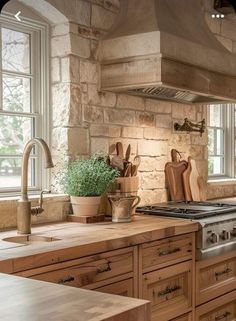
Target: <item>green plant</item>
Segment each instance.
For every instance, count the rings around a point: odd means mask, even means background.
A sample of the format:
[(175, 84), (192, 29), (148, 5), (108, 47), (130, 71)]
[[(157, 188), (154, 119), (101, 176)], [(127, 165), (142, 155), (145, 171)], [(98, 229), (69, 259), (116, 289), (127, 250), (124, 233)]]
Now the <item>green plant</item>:
[(68, 194), (72, 196), (99, 196), (106, 192), (111, 185), (119, 175), (119, 171), (111, 167), (107, 164), (103, 158), (95, 156), (93, 156), (86, 160), (82, 160), (76, 161), (68, 165), (65, 169), (60, 180), (61, 185), (64, 187), (64, 191)]

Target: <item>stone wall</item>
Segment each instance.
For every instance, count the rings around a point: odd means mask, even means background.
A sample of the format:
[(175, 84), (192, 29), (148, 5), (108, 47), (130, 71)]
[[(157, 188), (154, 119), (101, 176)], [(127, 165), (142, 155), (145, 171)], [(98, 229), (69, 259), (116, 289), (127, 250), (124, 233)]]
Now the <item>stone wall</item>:
[(97, 58), (98, 41), (111, 27), (119, 11), (119, 1), (81, 1), (86, 7), (86, 22), (78, 14), (75, 21), (57, 26), (52, 28), (52, 80), (53, 118), (52, 147), (54, 159), (57, 159), (56, 173), (60, 169), (64, 159), (74, 159), (92, 154), (113, 154), (115, 150), (115, 143), (120, 140), (126, 148), (130, 142), (133, 157), (137, 152), (143, 159), (139, 170), (140, 182), (140, 189), (139, 193), (142, 199), (142, 203), (166, 201), (167, 197), (165, 186), (164, 167), (165, 163), (170, 160), (170, 150), (175, 147), (182, 153), (183, 157), (191, 156), (196, 159), (199, 169), (206, 179), (207, 175), (207, 135), (177, 133), (172, 130), (174, 121), (182, 122), (186, 116), (193, 121), (199, 121), (206, 117), (206, 107), (201, 105), (194, 106), (165, 102), (122, 94), (99, 92), (99, 64)]
[[(174, 148), (178, 149), (186, 159), (189, 155), (197, 160), (197, 165), (201, 174), (207, 179), (207, 134), (200, 135), (196, 133), (190, 134), (173, 132), (173, 123), (177, 121), (182, 123), (184, 118), (187, 117), (195, 122), (207, 117), (205, 105), (187, 105), (160, 101), (122, 94), (99, 92), (99, 65), (97, 56), (98, 40), (109, 31), (116, 20), (120, 5), (119, 0), (79, 0), (75, 1), (57, 0), (20, 0), (48, 19), (51, 26), (51, 111), (52, 115), (51, 142), (53, 159), (56, 164), (52, 174), (52, 184), (56, 190), (55, 177), (68, 159), (75, 159), (88, 156), (94, 153), (111, 154), (115, 153), (115, 143), (120, 140), (126, 148), (130, 142), (132, 149), (132, 158), (137, 153), (141, 155), (142, 161), (139, 171), (140, 181), (140, 188), (139, 193), (142, 198), (142, 203), (158, 202), (167, 200), (164, 173), (164, 165), (170, 158), (170, 150)], [(228, 48), (234, 52), (236, 33), (230, 34), (229, 24), (235, 25), (235, 21), (214, 21), (210, 18), (212, 5), (212, 0), (204, 0), (207, 22), (218, 38)], [(208, 193), (210, 198), (236, 195), (236, 191), (234, 185), (219, 185), (208, 186)], [(8, 203), (5, 209), (6, 218), (9, 213), (9, 208), (15, 209), (15, 205)], [(58, 216), (61, 220), (64, 212), (63, 205)], [(14, 215), (9, 226), (13, 226), (15, 221)], [(7, 223), (2, 225), (7, 228)], [(0, 204), (4, 207), (4, 201)]]

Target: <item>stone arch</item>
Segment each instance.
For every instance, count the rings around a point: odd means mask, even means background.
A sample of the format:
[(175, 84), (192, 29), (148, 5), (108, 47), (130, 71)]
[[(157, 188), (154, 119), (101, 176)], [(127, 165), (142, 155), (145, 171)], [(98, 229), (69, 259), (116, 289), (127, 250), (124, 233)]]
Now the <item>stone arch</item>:
[(68, 22), (68, 20), (66, 16), (60, 11), (51, 4), (48, 2), (44, 0), (20, 0), (18, 1), (29, 7), (35, 11), (44, 18), (48, 20), (48, 21), (51, 25), (55, 25), (62, 24)]

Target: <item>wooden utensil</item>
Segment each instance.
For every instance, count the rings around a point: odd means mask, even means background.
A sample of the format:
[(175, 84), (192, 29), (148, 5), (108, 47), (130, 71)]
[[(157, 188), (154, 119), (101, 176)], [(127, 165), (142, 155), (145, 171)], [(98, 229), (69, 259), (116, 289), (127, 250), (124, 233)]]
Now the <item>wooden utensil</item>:
[(117, 142), (116, 144), (116, 148), (117, 154), (120, 158), (121, 156), (121, 159), (124, 159), (123, 144), (121, 142)]
[(121, 172), (122, 171), (124, 170), (124, 166), (123, 159), (119, 156), (115, 156), (111, 159), (111, 163), (112, 167), (118, 168)]
[(129, 162), (126, 166), (126, 168), (124, 172), (124, 177), (128, 177), (131, 176), (132, 166), (131, 162), (130, 164)]
[(171, 152), (171, 156), (172, 162), (176, 163), (180, 161), (181, 157), (181, 155), (179, 151), (175, 149), (172, 149)]
[(131, 176), (136, 176), (137, 174), (138, 168), (141, 162), (141, 157), (137, 155), (136, 155), (133, 161), (132, 166)]
[(129, 162), (131, 151), (131, 145), (129, 144), (126, 151), (125, 158), (126, 162)]
[(202, 176), (199, 176), (197, 180), (198, 186), (199, 186), (200, 196), (200, 201), (206, 201), (207, 197), (206, 184)]
[(188, 163), (184, 160), (177, 163), (171, 162), (166, 163), (165, 168), (167, 186), (169, 190), (171, 198), (171, 200), (176, 201), (181, 201), (185, 200), (185, 197), (183, 183), (183, 176), (182, 178), (183, 172), (187, 169)]
[(189, 178), (189, 183), (192, 196), (193, 201), (199, 201), (201, 200), (200, 191), (198, 183), (199, 173), (196, 166), (196, 162), (194, 159), (190, 159), (191, 170)]
[(190, 201), (192, 200), (192, 196), (189, 182), (189, 177), (191, 172), (191, 168), (190, 159), (191, 159), (189, 156), (188, 161), (187, 169), (183, 172), (182, 176), (183, 180), (183, 186), (184, 190), (185, 198), (186, 201)]

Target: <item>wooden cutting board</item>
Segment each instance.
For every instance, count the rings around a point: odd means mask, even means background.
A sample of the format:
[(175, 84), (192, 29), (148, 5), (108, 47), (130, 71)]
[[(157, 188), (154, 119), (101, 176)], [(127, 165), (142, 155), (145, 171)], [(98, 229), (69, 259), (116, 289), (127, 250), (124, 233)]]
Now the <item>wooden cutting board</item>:
[(191, 171), (191, 167), (190, 160), (191, 159), (189, 156), (188, 160), (188, 164), (187, 168), (183, 173), (182, 178), (183, 176), (183, 185), (185, 197), (186, 202), (187, 201), (192, 201), (192, 195), (190, 187), (189, 179)]
[(192, 196), (193, 201), (201, 201), (200, 189), (199, 187), (198, 180), (200, 176), (196, 166), (196, 162), (195, 160), (190, 158), (189, 160), (191, 167), (191, 171), (189, 177), (189, 183)]
[(200, 200), (202, 201), (206, 201), (207, 197), (207, 191), (206, 184), (202, 176), (199, 176), (198, 179), (198, 184), (200, 192)]
[(166, 181), (168, 189), (170, 193), (171, 200), (176, 201), (180, 201), (185, 200), (185, 197), (183, 183), (183, 172), (187, 169), (188, 163), (184, 160), (177, 163), (173, 162), (170, 162), (166, 163), (165, 168)]

